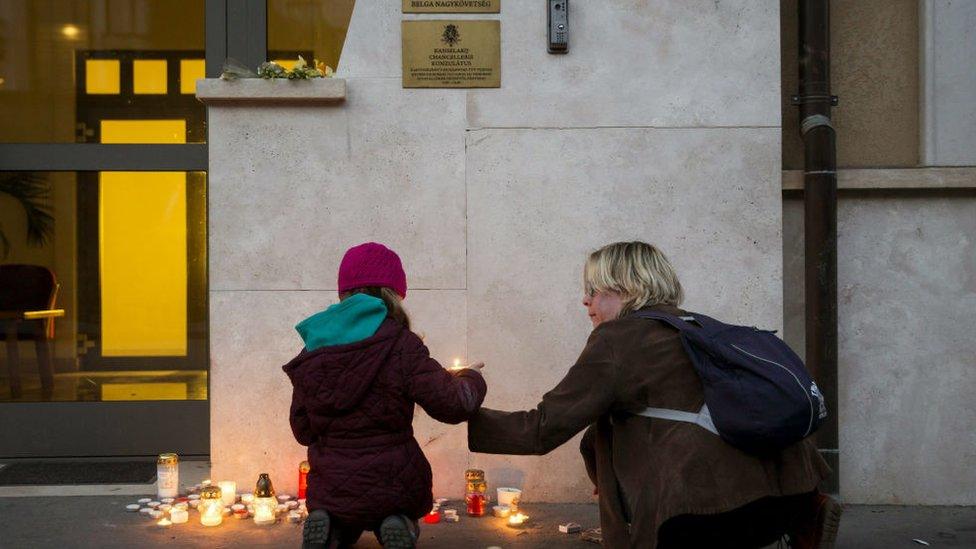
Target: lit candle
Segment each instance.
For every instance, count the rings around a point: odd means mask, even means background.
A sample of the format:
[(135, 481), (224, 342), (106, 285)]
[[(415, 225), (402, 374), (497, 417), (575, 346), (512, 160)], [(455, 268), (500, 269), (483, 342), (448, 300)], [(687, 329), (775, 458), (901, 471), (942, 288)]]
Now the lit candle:
[(441, 518), (440, 515), (439, 510), (435, 508), (428, 513), (423, 519), (424, 523), (430, 524), (434, 524), (439, 523)]
[(526, 522), (529, 517), (520, 512), (509, 517), (508, 526), (512, 528), (523, 528)]
[(208, 485), (201, 492), (201, 498), (199, 502), (200, 521), (203, 526), (216, 526), (221, 524), (223, 511), (224, 507), (221, 492), (219, 487)]
[(276, 521), (276, 515), (278, 503), (276, 499), (273, 486), (268, 474), (262, 473), (257, 481), (254, 496), (254, 520), (255, 524), (262, 525), (274, 524)]
[(161, 518), (157, 523), (158, 526), (163, 527), (167, 527), (171, 525), (172, 523), (169, 519), (165, 518)]
[(237, 486), (235, 481), (225, 481), (227, 480), (216, 483), (221, 491), (223, 504), (226, 506), (233, 505), (236, 501), (236, 490)]
[(452, 370), (458, 370), (462, 368), (460, 358), (455, 358), (454, 361), (453, 365)]

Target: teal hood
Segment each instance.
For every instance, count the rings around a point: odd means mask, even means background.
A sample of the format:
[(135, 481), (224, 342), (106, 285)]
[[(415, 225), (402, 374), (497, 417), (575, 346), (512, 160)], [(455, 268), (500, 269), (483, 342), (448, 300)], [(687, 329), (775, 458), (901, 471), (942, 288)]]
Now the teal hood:
[(363, 340), (374, 335), (387, 316), (387, 307), (381, 299), (360, 293), (353, 295), (323, 311), (309, 317), (297, 324), (295, 328), (302, 337), (307, 351), (313, 351), (320, 348), (348, 344)]

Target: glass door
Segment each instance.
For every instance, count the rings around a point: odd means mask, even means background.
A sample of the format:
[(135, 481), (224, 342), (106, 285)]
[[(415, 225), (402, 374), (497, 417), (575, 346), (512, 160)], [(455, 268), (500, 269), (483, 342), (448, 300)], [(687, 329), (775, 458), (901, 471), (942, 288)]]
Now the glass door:
[[(226, 29), (231, 15), (256, 2), (217, 0), (4, 0), (0, 10), (0, 150), (0, 245), (0, 317), (6, 345), (0, 361), (0, 457), (139, 456), (174, 451), (187, 455), (209, 454), (206, 127), (205, 108), (194, 97), (196, 79), (216, 75), (229, 52)], [(26, 292), (38, 293), (31, 302), (14, 298)]]

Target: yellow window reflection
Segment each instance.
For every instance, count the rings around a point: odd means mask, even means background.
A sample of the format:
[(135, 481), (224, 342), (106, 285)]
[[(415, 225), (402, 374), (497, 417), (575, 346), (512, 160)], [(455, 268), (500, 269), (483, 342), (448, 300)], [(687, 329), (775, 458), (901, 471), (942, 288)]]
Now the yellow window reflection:
[(101, 310), (102, 318), (102, 356), (185, 356), (187, 351), (186, 293), (187, 289), (186, 194), (186, 174), (181, 172), (102, 172), (99, 177)]
[(186, 143), (186, 120), (102, 120), (100, 124), (101, 142), (117, 144), (130, 143), (169, 144)]
[(196, 80), (205, 78), (205, 61), (202, 59), (184, 59), (180, 61), (180, 86), (181, 94), (188, 94), (193, 95), (196, 91)]
[(120, 94), (120, 64), (118, 60), (106, 60), (90, 59), (85, 61), (86, 79), (86, 93), (95, 95), (100, 94)]
[(133, 60), (133, 92), (136, 94), (166, 94), (168, 81), (167, 78), (167, 60)]

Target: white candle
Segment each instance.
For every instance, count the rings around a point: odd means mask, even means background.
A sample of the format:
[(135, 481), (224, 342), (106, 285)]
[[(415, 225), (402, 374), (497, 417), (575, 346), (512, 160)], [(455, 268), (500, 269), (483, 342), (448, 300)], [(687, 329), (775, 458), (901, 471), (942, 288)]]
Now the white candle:
[(157, 522), (157, 525), (161, 527), (167, 527), (171, 525), (172, 523), (169, 519), (165, 518), (163, 518)]
[(274, 524), (276, 521), (277, 503), (275, 498), (271, 497), (256, 497), (254, 501), (254, 523), (261, 525)]
[(221, 495), (223, 503), (226, 506), (233, 505), (236, 501), (236, 488), (237, 486), (235, 481), (218, 481), (218, 486), (221, 490)]
[(172, 523), (176, 524), (187, 523), (189, 515), (187, 510), (180, 508), (173, 508), (170, 512), (170, 519)]

